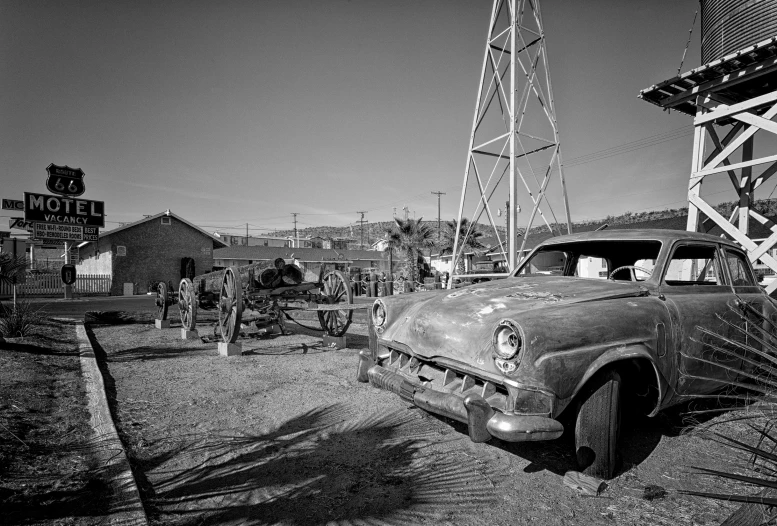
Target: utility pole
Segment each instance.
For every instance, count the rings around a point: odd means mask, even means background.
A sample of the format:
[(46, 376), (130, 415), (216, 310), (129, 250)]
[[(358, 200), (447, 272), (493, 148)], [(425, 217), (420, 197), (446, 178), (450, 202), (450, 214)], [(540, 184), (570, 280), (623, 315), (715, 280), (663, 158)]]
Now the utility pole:
[(364, 243), (363, 245), (364, 237), (363, 238), (364, 231), (364, 223), (368, 222), (364, 219), (364, 214), (368, 212), (365, 211), (357, 211), (358, 214), (361, 214), (361, 219), (357, 222), (360, 223), (360, 249), (364, 249)]
[(299, 248), (299, 240), (297, 228), (297, 217), (298, 213), (291, 213), (293, 216), (294, 226), (294, 230), (295, 248)]
[(404, 220), (407, 221), (409, 212), (409, 208), (406, 206), (404, 207), (403, 208), (404, 212), (405, 212), (404, 216)]
[(248, 223), (246, 223), (246, 241), (245, 245), (247, 246), (249, 245), (248, 236), (249, 236), (248, 231)]
[(430, 194), (437, 195), (438, 199), (438, 216), (437, 220), (438, 234), (438, 244), (440, 243), (441, 227), (441, 210), (440, 199), (441, 195), (447, 195), (444, 193), (439, 191), (435, 192), (434, 191)]

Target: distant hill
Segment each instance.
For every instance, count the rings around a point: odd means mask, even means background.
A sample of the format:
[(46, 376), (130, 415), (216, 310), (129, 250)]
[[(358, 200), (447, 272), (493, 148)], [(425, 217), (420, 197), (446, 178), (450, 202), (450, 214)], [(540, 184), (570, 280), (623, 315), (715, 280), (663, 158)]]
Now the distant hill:
[[(687, 215), (688, 211), (687, 206), (682, 208), (639, 212), (634, 213), (630, 212), (620, 215), (607, 217), (595, 220), (586, 220), (572, 223), (573, 233), (576, 226), (583, 226), (606, 223), (612, 225), (638, 223)], [(340, 227), (324, 226), (299, 229), (299, 237), (312, 237), (316, 236), (349, 239), (354, 244), (359, 245), (361, 228), (357, 225)], [(387, 222), (365, 223), (364, 228), (364, 244), (368, 245), (383, 237), (383, 232), (394, 224), (392, 220)], [(777, 215), (777, 199), (756, 200), (752, 205), (752, 209), (766, 216), (772, 216)], [(729, 217), (737, 203), (733, 202), (725, 202), (712, 207), (725, 217)], [(479, 222), (478, 228), (486, 236), (492, 236), (493, 232), (490, 226)], [(566, 233), (566, 225), (550, 224), (557, 233)], [(548, 229), (540, 220), (539, 225), (535, 220), (535, 226), (531, 232)], [(293, 236), (293, 230), (283, 230), (273, 234), (280, 236)], [(437, 220), (423, 221), (430, 226), (436, 234), (437, 228)], [(497, 226), (500, 236), (504, 236), (506, 232), (505, 226)], [(443, 228), (446, 223), (443, 219)]]

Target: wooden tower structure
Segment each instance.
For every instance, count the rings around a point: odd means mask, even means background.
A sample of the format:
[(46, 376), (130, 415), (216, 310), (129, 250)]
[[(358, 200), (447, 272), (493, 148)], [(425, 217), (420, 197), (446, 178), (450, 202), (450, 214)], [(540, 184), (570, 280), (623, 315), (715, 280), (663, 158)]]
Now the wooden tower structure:
[[(694, 116), (694, 136), (688, 192), (689, 215), (686, 230), (706, 232), (716, 225), (747, 250), (751, 262), (761, 261), (777, 273), (777, 261), (770, 252), (777, 242), (777, 223), (752, 209), (755, 192), (777, 172), (777, 156), (775, 152), (777, 125), (773, 120), (777, 113), (777, 37), (772, 37), (731, 53), (641, 91), (639, 97), (666, 110), (674, 110)], [(716, 177), (728, 178), (730, 191), (738, 205), (729, 217), (724, 217), (710, 205), (702, 189)], [(749, 226), (751, 218), (769, 229), (772, 234), (759, 244), (750, 237)], [(756, 153), (754, 140), (757, 135), (763, 151)], [(776, 280), (765, 289), (770, 293), (777, 288)]]
[[(539, 0), (494, 0), (489, 22), (480, 81), (473, 119), (457, 221), (458, 236), (455, 240), (452, 267), (453, 275), (464, 254), (469, 231), (462, 234), (462, 218), (469, 216), (471, 220), (468, 229), (472, 229), (485, 213), (510, 271), (516, 267), (534, 223), (539, 217), (554, 235), (553, 226), (560, 223), (552, 207), (549, 192), (556, 189), (560, 194), (555, 206), (563, 208), (563, 218), (567, 233), (571, 231), (568, 202), (563, 175), (559, 136)], [(507, 240), (499, 232), (495, 219), (495, 208), (505, 202), (505, 193), (508, 197), (506, 211), (508, 217)], [(519, 224), (519, 212), (521, 201), (529, 218)]]

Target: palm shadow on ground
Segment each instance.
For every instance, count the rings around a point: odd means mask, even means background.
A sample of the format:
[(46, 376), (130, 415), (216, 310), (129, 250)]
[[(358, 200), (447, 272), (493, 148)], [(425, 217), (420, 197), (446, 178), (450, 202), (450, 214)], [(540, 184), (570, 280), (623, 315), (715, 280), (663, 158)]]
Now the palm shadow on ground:
[[(658, 446), (663, 437), (674, 437), (694, 431), (698, 426), (702, 426), (715, 417), (740, 407), (729, 403), (722, 399), (710, 398), (690, 401), (669, 408), (660, 412), (654, 418), (636, 414), (624, 416), (619, 440), (618, 453), (619, 460), (615, 475), (620, 475), (645, 461)], [(574, 444), (574, 422), (566, 415), (562, 415), (565, 431), (561, 437), (552, 441), (520, 442), (512, 443), (493, 438), (488, 443), (492, 446), (531, 462), (523, 470), (527, 473), (546, 471), (562, 476), (567, 472), (578, 470)], [(442, 417), (431, 415), (439, 420), (443, 421), (464, 435), (467, 435), (467, 425)]]
[[(139, 463), (153, 490), (148, 499), (154, 515), (166, 522), (181, 524), (219, 523), (283, 524), (347, 523), (414, 524), (427, 520), (451, 519), (462, 524), (479, 509), (494, 503), (494, 485), (479, 465), (445, 453), (433, 451), (430, 445), (439, 441), (439, 433), (425, 430), (416, 413), (403, 411), (356, 420), (340, 406), (326, 406), (291, 418), (272, 431), (257, 435), (247, 434), (192, 436), (184, 440), (161, 440), (152, 448), (158, 451)], [(184, 470), (168, 469), (182, 464), (191, 466)]]

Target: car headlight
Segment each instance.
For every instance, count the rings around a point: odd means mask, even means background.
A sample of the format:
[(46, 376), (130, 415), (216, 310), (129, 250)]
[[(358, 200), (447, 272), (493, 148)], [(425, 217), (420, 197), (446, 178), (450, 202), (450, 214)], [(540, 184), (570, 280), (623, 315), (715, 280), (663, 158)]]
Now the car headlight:
[(372, 308), (371, 314), (374, 327), (379, 328), (383, 326), (386, 322), (387, 314), (386, 308), (384, 304), (381, 300), (376, 300)]
[(493, 348), (497, 356), (505, 360), (511, 359), (521, 351), (522, 345), (522, 338), (520, 329), (516, 323), (509, 320), (501, 320), (497, 326), (494, 332), (492, 340)]

